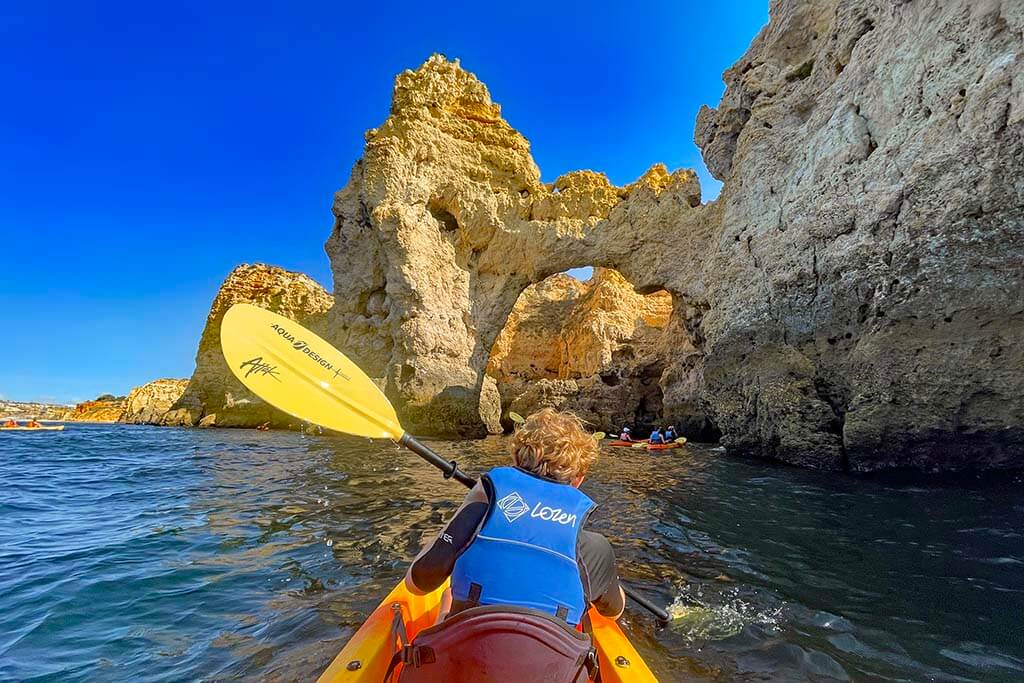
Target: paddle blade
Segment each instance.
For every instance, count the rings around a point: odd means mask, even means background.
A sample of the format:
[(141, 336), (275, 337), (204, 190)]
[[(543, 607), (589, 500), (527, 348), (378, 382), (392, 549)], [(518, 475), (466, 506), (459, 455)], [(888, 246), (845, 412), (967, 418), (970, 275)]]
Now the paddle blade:
[(356, 365), (330, 344), (292, 320), (250, 304), (236, 304), (227, 311), (221, 325), (221, 343), (224, 356), (233, 373), (248, 389), (271, 405), (298, 418), (337, 431), (360, 436), (398, 440), (404, 433), (393, 407), (378, 387)]
[(644, 442), (639, 442), (632, 445), (631, 448), (647, 448), (648, 443)]

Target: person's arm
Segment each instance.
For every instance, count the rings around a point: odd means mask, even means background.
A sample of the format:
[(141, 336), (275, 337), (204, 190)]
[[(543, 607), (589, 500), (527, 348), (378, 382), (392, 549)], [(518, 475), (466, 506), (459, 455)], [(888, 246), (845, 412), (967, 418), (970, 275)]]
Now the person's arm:
[(580, 535), (578, 554), (587, 599), (603, 617), (618, 619), (624, 611), (626, 599), (618, 579), (614, 551), (609, 541), (601, 534), (584, 530)]
[(451, 573), (457, 558), (467, 548), (474, 538), (486, 514), (488, 506), (488, 499), (483, 485), (479, 481), (470, 491), (455, 514), (438, 535), (428, 543), (410, 565), (405, 577), (405, 586), (413, 594), (424, 595), (437, 589)]

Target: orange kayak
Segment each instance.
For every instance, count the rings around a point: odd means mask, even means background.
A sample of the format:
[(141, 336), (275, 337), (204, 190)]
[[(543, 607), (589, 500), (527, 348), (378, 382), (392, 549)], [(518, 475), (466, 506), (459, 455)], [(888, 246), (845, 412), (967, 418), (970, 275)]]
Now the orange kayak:
[[(447, 587), (447, 583), (430, 594), (419, 596), (408, 593), (402, 580), (370, 615), (320, 677), (318, 683), (361, 682), (381, 683), (397, 646), (397, 637), (393, 629), (397, 612), (401, 616), (410, 641), (422, 630), (435, 624), (440, 611), (443, 592)], [(657, 679), (615, 621), (605, 618), (591, 608), (589, 615), (593, 626), (592, 636), (599, 655), (600, 680), (604, 683), (656, 683)]]
[(638, 444), (642, 443), (646, 443), (649, 439), (641, 439), (643, 440), (627, 441), (615, 440), (610, 442), (608, 445), (612, 447), (632, 447)]

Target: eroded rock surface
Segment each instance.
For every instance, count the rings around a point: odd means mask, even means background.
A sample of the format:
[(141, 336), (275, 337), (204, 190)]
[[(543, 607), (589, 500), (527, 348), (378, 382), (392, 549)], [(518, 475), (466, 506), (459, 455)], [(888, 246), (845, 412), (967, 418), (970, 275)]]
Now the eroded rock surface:
[(65, 413), (60, 419), (64, 421), (77, 422), (108, 423), (114, 423), (119, 421), (124, 413), (125, 407), (125, 396), (119, 398), (111, 397), (107, 399), (101, 398), (96, 400), (81, 402)]
[(680, 338), (670, 327), (672, 297), (665, 291), (640, 296), (617, 271), (598, 268), (586, 284), (561, 273), (527, 288), (516, 302), (506, 326), (495, 343), (487, 373), (495, 379), (506, 409), (526, 414), (546, 405), (572, 411), (598, 429), (656, 422), (666, 416), (659, 382)]
[(161, 424), (191, 426), (254, 426), (267, 423), (277, 427), (296, 426), (297, 420), (271, 407), (246, 389), (234, 376), (224, 360), (220, 344), (220, 325), (226, 311), (235, 303), (250, 303), (273, 311), (307, 326), (312, 326), (333, 304), (333, 300), (319, 284), (302, 274), (263, 264), (245, 265), (236, 267), (222, 285), (214, 301), (201, 337), (196, 358), (196, 368), (182, 395), (160, 420)]
[(160, 379), (135, 388), (129, 393), (125, 403), (124, 412), (120, 418), (120, 422), (135, 424), (160, 424), (164, 416), (176, 402), (180, 400), (189, 382), (189, 379)]
[(774, 2), (771, 21), (725, 78), (728, 87), (718, 110), (702, 110), (695, 134), (709, 168), (726, 183), (720, 200), (722, 223), (711, 246), (716, 276), (704, 319), (706, 396), (728, 446), (799, 464), (818, 467), (951, 469), (1024, 465), (1024, 131), (1023, 4), (1008, 2)]
[[(397, 78), (390, 117), (367, 135), (365, 154), (334, 201), (335, 227), (326, 246), (335, 276), (335, 306), (323, 321), (323, 332), (381, 381), (411, 432), (469, 436), (497, 428), (501, 398), (485, 372), (490, 350), (522, 290), (554, 273), (585, 265), (615, 268), (641, 293), (665, 289), (674, 302), (670, 325), (679, 339), (659, 380), (666, 406), (704, 406), (731, 449), (811, 467), (868, 470), (890, 467), (944, 469), (1024, 466), (1024, 85), (1021, 66), (1024, 7), (1020, 3), (919, 0), (912, 2), (779, 0), (771, 4), (771, 21), (726, 77), (727, 90), (718, 108), (701, 110), (695, 135), (710, 170), (726, 183), (718, 201), (702, 206), (695, 174), (656, 166), (628, 187), (613, 187), (601, 173), (576, 171), (544, 185), (525, 138), (505, 123), (483, 84), (455, 63), (436, 57)], [(571, 377), (536, 384), (539, 400), (571, 394)]]
[(502, 119), (485, 86), (455, 63), (435, 55), (418, 70), (404, 72), (396, 80), (391, 114), (382, 126), (367, 133), (366, 152), (333, 204), (337, 223), (326, 246), (335, 276), (335, 305), (325, 322), (324, 334), (382, 382), (410, 432), (474, 437), (499, 429), (500, 398), (485, 375), (490, 351), (520, 293), (532, 283), (574, 267), (590, 265), (617, 267), (634, 285), (653, 291), (664, 276), (661, 253), (640, 254), (642, 247), (683, 224), (691, 227), (689, 239), (673, 248), (683, 253), (701, 243), (705, 222), (697, 219), (700, 189), (693, 171), (670, 173), (656, 165), (636, 183), (624, 188), (612, 186), (604, 175), (588, 171), (570, 173), (545, 186), (530, 155), (528, 141)]

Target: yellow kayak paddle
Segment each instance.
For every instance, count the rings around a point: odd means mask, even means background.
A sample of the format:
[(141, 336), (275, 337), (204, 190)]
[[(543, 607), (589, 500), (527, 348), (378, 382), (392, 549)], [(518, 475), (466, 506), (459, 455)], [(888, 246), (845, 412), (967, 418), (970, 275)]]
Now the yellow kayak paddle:
[[(393, 406), (378, 386), (354, 363), (325, 340), (290, 319), (250, 304), (235, 304), (226, 313), (221, 324), (221, 345), (226, 362), (233, 373), (244, 386), (269, 404), (299, 419), (343, 433), (377, 439), (390, 439), (409, 449), (442, 471), (446, 478), (453, 478), (468, 487), (475, 486), (476, 480), (461, 470), (455, 461), (448, 461), (414, 438), (401, 427)], [(624, 585), (624, 593), (664, 622), (670, 620), (667, 612)], [(522, 416), (512, 413), (513, 420)]]
[(221, 347), (228, 366), (243, 385), (266, 402), (295, 417), (339, 432), (371, 438), (390, 439), (408, 448), (441, 470), (447, 478), (454, 478), (471, 488), (476, 481), (460, 470), (455, 462), (445, 460), (404, 431), (390, 402), (376, 384), (353, 362), (323, 339), (290, 319), (250, 304), (236, 304), (227, 311), (221, 325)]

